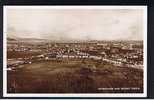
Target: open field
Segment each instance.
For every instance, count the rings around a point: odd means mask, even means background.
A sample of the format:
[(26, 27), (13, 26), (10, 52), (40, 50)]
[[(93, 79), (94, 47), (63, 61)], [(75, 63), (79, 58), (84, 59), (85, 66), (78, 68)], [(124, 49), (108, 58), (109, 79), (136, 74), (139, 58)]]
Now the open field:
[(23, 52), (19, 51), (21, 52), (17, 51), (8, 51), (7, 53), (7, 57), (8, 59), (17, 58), (21, 58), (34, 56), (42, 54), (39, 52)]
[[(143, 91), (143, 71), (144, 70), (125, 67), (124, 66), (120, 67), (111, 65), (104, 62), (98, 62), (87, 60), (83, 61), (79, 60), (66, 60), (61, 62), (51, 61), (43, 61), (30, 64), (21, 65), (19, 66), (14, 70), (8, 71), (8, 83), (7, 81), (8, 87), (8, 93), (113, 93), (123, 92), (132, 93), (142, 93)], [(137, 88), (139, 89), (131, 90), (99, 90), (99, 88)]]

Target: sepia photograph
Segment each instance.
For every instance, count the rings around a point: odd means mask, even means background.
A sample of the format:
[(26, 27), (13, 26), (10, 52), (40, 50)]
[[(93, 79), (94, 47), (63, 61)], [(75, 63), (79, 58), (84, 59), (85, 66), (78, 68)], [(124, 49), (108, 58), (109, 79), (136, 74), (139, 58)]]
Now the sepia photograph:
[(4, 96), (9, 97), (29, 97), (27, 96), (42, 97), (44, 96), (51, 97), (113, 97), (117, 96), (122, 97), (146, 97), (147, 91), (147, 67), (146, 63), (147, 59), (147, 7), (145, 6), (4, 6), (4, 19), (3, 40), (4, 44), (3, 53), (3, 86)]

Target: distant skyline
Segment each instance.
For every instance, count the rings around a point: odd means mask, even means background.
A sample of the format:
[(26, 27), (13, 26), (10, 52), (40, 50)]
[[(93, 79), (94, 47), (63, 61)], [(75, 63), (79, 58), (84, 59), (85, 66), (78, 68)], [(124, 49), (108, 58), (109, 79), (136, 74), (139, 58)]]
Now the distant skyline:
[(14, 9), (8, 8), (7, 10), (6, 8), (7, 14), (7, 24), (7, 30), (6, 32), (8, 37), (32, 38), (36, 38), (54, 40), (143, 40), (144, 26), (144, 13), (143, 9), (51, 9), (22, 9), (18, 8)]

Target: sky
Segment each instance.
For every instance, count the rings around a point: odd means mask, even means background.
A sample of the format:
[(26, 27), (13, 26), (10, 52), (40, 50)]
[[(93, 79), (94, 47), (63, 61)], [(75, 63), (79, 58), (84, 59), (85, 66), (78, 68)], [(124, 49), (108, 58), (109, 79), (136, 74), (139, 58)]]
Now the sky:
[(6, 32), (8, 37), (32, 38), (36, 38), (54, 40), (143, 40), (143, 28), (144, 24), (143, 17), (143, 9), (18, 9), (20, 8), (14, 9), (8, 8), (7, 11), (7, 30)]

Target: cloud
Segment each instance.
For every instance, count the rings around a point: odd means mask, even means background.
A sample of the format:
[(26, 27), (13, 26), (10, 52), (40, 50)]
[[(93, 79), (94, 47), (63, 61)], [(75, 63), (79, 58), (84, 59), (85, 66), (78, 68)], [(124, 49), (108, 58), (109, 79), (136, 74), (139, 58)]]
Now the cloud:
[(7, 9), (7, 32), (8, 36), (24, 37), (29, 38), (35, 37), (36, 38), (44, 38), (54, 40), (115, 40), (119, 39), (124, 40), (142, 40), (143, 38), (143, 11), (140, 9), (124, 9), (120, 10), (116, 9), (84, 9), (59, 9), (55, 10), (51, 9)]

